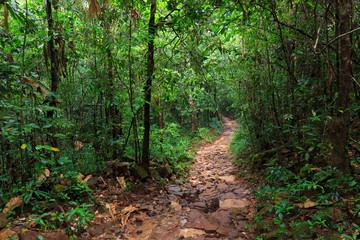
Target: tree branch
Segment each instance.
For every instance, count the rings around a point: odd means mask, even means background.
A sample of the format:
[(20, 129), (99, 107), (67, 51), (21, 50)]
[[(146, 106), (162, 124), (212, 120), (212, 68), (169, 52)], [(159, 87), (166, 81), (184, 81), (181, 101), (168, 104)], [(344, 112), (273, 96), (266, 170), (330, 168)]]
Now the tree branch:
[(318, 52), (316, 52), (316, 46), (315, 44), (314, 48), (316, 54), (320, 54), (330, 45), (334, 42), (343, 37), (349, 34), (351, 34), (355, 32), (360, 30), (360, 27), (356, 28), (350, 31), (339, 35), (330, 41)]

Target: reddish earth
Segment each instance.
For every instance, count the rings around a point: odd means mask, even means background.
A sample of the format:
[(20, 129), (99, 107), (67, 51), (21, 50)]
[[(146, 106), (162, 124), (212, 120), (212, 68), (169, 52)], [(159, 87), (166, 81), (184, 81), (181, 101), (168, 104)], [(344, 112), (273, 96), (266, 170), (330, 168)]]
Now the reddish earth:
[(142, 240), (146, 239), (153, 240), (202, 239), (254, 239), (251, 227), (254, 210), (254, 197), (251, 192), (252, 187), (246, 180), (237, 177), (235, 167), (231, 161), (231, 155), (228, 149), (233, 133), (236, 127), (236, 122), (224, 117), (224, 130), (221, 136), (213, 143), (200, 148), (196, 155), (196, 160), (186, 179), (173, 181), (174, 183), (161, 187), (157, 186), (150, 182), (135, 186), (133, 192), (126, 192), (114, 187), (109, 187), (98, 196), (106, 211), (97, 213), (88, 231), (82, 235), (83, 239), (124, 239)]

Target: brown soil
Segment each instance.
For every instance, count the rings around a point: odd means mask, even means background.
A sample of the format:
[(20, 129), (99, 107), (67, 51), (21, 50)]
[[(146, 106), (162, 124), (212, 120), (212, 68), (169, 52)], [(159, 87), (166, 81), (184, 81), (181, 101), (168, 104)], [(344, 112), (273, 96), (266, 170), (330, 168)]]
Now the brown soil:
[(244, 179), (236, 177), (236, 170), (231, 161), (231, 156), (228, 149), (233, 133), (236, 127), (236, 122), (224, 117), (224, 130), (221, 136), (213, 143), (202, 147), (198, 150), (195, 161), (187, 179), (183, 180), (178, 180), (171, 184), (161, 187), (149, 182), (135, 186), (132, 192), (125, 192), (119, 188), (108, 186), (104, 191), (100, 192), (98, 196), (106, 211), (97, 213), (88, 231), (83, 234), (83, 239), (125, 239), (142, 240), (146, 239), (153, 240), (202, 239), (254, 239), (251, 227), (254, 210), (254, 198), (251, 192), (252, 186)]

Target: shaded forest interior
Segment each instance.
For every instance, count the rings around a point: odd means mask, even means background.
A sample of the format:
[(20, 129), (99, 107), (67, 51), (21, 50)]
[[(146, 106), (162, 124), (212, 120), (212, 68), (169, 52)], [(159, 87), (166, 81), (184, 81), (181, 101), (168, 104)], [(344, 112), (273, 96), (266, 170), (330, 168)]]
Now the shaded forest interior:
[[(249, 0), (182, 0), (100, 0), (76, 1), (2, 0), (0, 10), (0, 207), (3, 212), (0, 218), (0, 229), (13, 220), (22, 215), (37, 219), (35, 226), (41, 229), (65, 228), (68, 234), (75, 237), (82, 233), (90, 223), (96, 204), (92, 190), (78, 175), (122, 179), (128, 192), (135, 183), (151, 178), (162, 183), (186, 174), (190, 169), (196, 146), (213, 140), (222, 132), (222, 116), (236, 118), (239, 126), (231, 145), (231, 150), (240, 175), (256, 179), (262, 177), (255, 193), (257, 200), (256, 231), (260, 239), (357, 239), (360, 232), (360, 143), (360, 33), (359, 1), (349, 0), (265, 1)], [(61, 205), (63, 216), (54, 217), (53, 204)], [(14, 198), (17, 203), (8, 205)]]

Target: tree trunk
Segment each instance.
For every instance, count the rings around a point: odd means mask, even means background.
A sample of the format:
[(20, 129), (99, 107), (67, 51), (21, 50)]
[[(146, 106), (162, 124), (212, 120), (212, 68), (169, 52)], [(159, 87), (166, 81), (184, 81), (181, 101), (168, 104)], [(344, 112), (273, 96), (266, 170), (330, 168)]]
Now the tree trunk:
[[(54, 42), (54, 29), (51, 0), (46, 0), (46, 13), (48, 28), (48, 36), (49, 38), (47, 46), (47, 50), (48, 56), (50, 60), (50, 64), (51, 86), (51, 92), (56, 93), (58, 88), (59, 80), (60, 82), (59, 76), (60, 74), (58, 61), (57, 54), (57, 50), (55, 49)], [(58, 102), (56, 98), (52, 95), (49, 105), (53, 107), (56, 107)], [(51, 110), (47, 112), (47, 116), (50, 118), (54, 116), (54, 112), (55, 111)]]
[(352, 44), (351, 41), (351, 34), (347, 33), (351, 31), (352, 26), (353, 6), (353, 0), (336, 0), (336, 8), (338, 15), (337, 34), (339, 38), (338, 47), (338, 96), (336, 104), (336, 111), (333, 117), (333, 120), (330, 125), (329, 134), (329, 139), (332, 145), (331, 160), (330, 165), (339, 169), (345, 172), (350, 172), (350, 166), (346, 146), (348, 142), (348, 136), (350, 117), (349, 112), (345, 110), (350, 106), (350, 89), (352, 72), (351, 53)]
[(150, 110), (151, 92), (151, 88), (154, 70), (154, 41), (156, 29), (155, 24), (156, 0), (152, 0), (150, 10), (150, 16), (148, 28), (148, 45), (147, 68), (147, 79), (144, 88), (144, 96), (145, 100), (144, 111), (144, 133), (143, 138), (142, 161), (142, 165), (148, 173), (149, 172), (150, 160), (150, 154), (149, 150), (150, 142)]
[(191, 128), (192, 132), (195, 132), (197, 128), (197, 123), (196, 110), (196, 106), (193, 100), (192, 95), (189, 95), (189, 105), (191, 113)]

